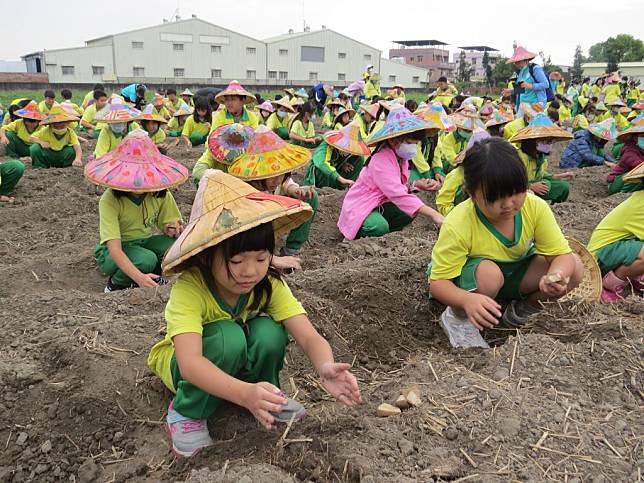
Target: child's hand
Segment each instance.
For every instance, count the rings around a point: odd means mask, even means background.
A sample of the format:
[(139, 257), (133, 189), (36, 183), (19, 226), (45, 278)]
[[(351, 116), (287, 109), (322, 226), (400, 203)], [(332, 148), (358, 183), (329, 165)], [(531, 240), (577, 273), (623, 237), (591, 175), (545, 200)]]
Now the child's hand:
[(301, 200), (305, 200), (313, 198), (315, 192), (313, 187), (307, 186), (303, 186), (305, 187), (300, 187), (293, 189), (293, 196)]
[(168, 143), (161, 143), (163, 144), (158, 144), (157, 147), (159, 149), (165, 149), (167, 150), (169, 146)]
[(470, 293), (466, 296), (463, 308), (469, 320), (477, 329), (482, 330), (485, 328), (492, 328), (497, 325), (502, 314), (500, 310), (501, 306), (493, 299), (485, 295), (474, 293)]
[(356, 183), (355, 182), (351, 180), (345, 178), (341, 176), (338, 176), (337, 181), (341, 184), (349, 187)]
[(572, 181), (575, 177), (576, 173), (570, 171), (566, 171), (568, 172), (560, 173), (554, 176), (555, 179), (563, 179), (568, 181)]
[(445, 177), (439, 173), (437, 173), (434, 175), (434, 179), (440, 183), (440, 185), (442, 185), (444, 181)]
[(135, 281), (139, 287), (144, 288), (157, 287), (158, 285), (156, 281), (159, 277), (158, 275), (150, 273), (151, 274), (141, 274), (138, 280)]
[(346, 174), (350, 173), (354, 171), (354, 166), (349, 163), (346, 163), (346, 162), (342, 164), (340, 168), (341, 171)]
[(612, 169), (613, 168), (616, 166), (616, 162), (606, 161), (605, 160), (604, 165)]
[(355, 376), (349, 370), (352, 366), (347, 363), (326, 363), (321, 368), (320, 373), (321, 383), (328, 392), (335, 398), (349, 407), (362, 402), (359, 388)]
[(72, 166), (75, 167), (81, 167), (83, 166), (82, 162), (80, 158), (77, 158), (72, 162)]
[(181, 221), (180, 220), (175, 222), (167, 224), (164, 229), (164, 233), (168, 236), (176, 238), (181, 234), (184, 228), (184, 227)]
[(279, 388), (267, 382), (257, 382), (259, 383), (249, 384), (242, 398), (242, 403), (244, 407), (250, 411), (253, 415), (268, 431), (274, 427), (274, 418), (270, 413), (277, 413), (281, 412), (284, 405), (287, 404), (287, 400), (281, 396), (281, 392)]
[(299, 257), (289, 256), (273, 256), (271, 264), (274, 268), (282, 270), (296, 270), (301, 269), (301, 260)]
[(530, 188), (535, 194), (540, 195), (545, 195), (547, 194), (549, 190), (548, 185), (544, 182), (537, 182), (530, 185)]
[(542, 276), (539, 282), (539, 288), (541, 292), (551, 297), (556, 298), (563, 296), (567, 290), (570, 277), (564, 277), (560, 271), (558, 271)]
[(50, 144), (49, 143), (45, 141), (39, 140), (38, 142), (43, 149), (48, 149), (50, 148)]
[(209, 131), (211, 127), (211, 125), (209, 122), (205, 122), (204, 124), (208, 129)]
[(6, 146), (7, 145), (8, 145), (10, 141), (9, 140), (9, 139), (5, 137), (1, 139), (0, 138), (0, 143), (1, 143)]
[(413, 186), (417, 189), (424, 191), (436, 191), (440, 187), (440, 183), (435, 180), (427, 179), (420, 179), (415, 181)]

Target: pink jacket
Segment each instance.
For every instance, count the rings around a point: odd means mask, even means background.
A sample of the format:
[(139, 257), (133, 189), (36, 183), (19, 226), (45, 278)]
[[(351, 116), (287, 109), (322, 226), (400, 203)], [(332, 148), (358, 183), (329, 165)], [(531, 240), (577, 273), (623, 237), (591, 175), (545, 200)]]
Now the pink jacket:
[(337, 226), (343, 235), (351, 241), (355, 238), (367, 216), (376, 208), (388, 202), (392, 202), (402, 211), (413, 218), (424, 205), (418, 197), (410, 193), (407, 183), (409, 178), (409, 162), (402, 162), (402, 168), (395, 152), (387, 145), (370, 158), (369, 164), (363, 168), (356, 182), (348, 191), (344, 199)]

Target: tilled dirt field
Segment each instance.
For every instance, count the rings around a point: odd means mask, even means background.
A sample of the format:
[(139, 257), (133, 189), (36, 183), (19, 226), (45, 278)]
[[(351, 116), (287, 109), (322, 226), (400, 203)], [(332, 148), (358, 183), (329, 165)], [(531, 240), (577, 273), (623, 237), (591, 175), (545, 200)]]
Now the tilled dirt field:
[[(189, 461), (173, 458), (162, 424), (171, 395), (145, 366), (146, 354), (164, 329), (163, 310), (170, 288), (102, 294), (105, 278), (97, 270), (92, 254), (98, 237), (97, 201), (100, 193), (84, 180), (80, 169), (27, 171), (16, 192), (16, 205), (0, 207), (0, 387), (0, 482), (43, 481), (212, 481), (488, 481), (640, 482), (644, 469), (642, 355), (644, 301), (632, 297), (612, 307), (574, 303), (550, 305), (531, 326), (520, 332), (499, 329), (484, 335), (495, 346), (489, 350), (454, 351), (436, 322), (443, 307), (427, 298), (424, 272), (438, 231), (420, 218), (404, 230), (382, 238), (345, 243), (335, 226), (343, 192), (323, 189), (310, 245), (303, 250), (304, 270), (286, 277), (316, 326), (329, 339), (338, 360), (353, 362), (365, 403), (351, 410), (331, 401), (317, 381), (308, 362), (295, 343), (290, 346), (281, 386), (307, 406), (309, 416), (286, 431), (265, 432), (246, 412), (230, 406), (209, 422), (215, 445)], [(584, 169), (573, 183), (571, 200), (553, 208), (566, 233), (586, 243), (596, 223), (626, 196), (608, 196), (604, 181), (606, 168)], [(376, 407), (383, 402), (393, 403), (401, 390), (417, 385), (423, 404), (390, 418), (376, 418)], [(174, 193), (184, 215), (188, 217), (195, 190), (188, 182)], [(190, 167), (202, 151), (178, 149), (172, 155)]]

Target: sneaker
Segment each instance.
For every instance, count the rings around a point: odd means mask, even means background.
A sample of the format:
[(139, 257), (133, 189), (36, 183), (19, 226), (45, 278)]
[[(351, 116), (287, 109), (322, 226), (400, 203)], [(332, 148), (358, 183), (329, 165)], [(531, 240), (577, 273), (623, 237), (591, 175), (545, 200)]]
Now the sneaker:
[(112, 280), (111, 276), (108, 280), (106, 285), (104, 289), (104, 293), (111, 293), (115, 291), (128, 289), (128, 287), (115, 284)]
[(192, 457), (204, 448), (214, 444), (208, 432), (206, 420), (198, 420), (186, 418), (174, 410), (173, 403), (171, 403), (168, 410), (166, 428), (171, 440), (173, 453), (180, 457)]
[(159, 276), (156, 280), (157, 285), (160, 286), (167, 285), (169, 282), (170, 281), (166, 278), (162, 276)]
[(523, 327), (533, 315), (537, 314), (540, 310), (531, 306), (528, 302), (512, 300), (506, 308), (502, 317), (502, 321), (507, 325), (514, 327)]
[(303, 405), (296, 401), (287, 397), (284, 393), (281, 393), (281, 396), (287, 399), (287, 403), (282, 407), (282, 411), (278, 413), (271, 413), (275, 418), (276, 423), (289, 423), (293, 419), (297, 421), (301, 420), (306, 414), (306, 410)]
[(285, 246), (281, 248), (280, 253), (281, 256), (298, 256), (300, 250), (296, 249), (289, 248)]
[(482, 336), (479, 330), (471, 324), (467, 317), (458, 317), (451, 307), (447, 307), (445, 311), (441, 314), (440, 321), (440, 325), (448, 337), (451, 345), (455, 348), (469, 348), (474, 347), (489, 348), (489, 346)]
[(622, 300), (625, 298), (625, 293), (628, 282), (616, 276), (612, 270), (603, 277), (602, 282), (603, 287), (601, 297), (601, 303), (607, 304)]

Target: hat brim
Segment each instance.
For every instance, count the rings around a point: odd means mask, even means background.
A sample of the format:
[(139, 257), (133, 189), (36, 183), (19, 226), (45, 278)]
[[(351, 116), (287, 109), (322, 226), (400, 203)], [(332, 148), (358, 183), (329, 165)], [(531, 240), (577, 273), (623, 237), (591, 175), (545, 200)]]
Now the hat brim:
[(630, 136), (635, 136), (644, 135), (644, 126), (634, 126), (622, 132), (617, 135), (617, 139), (621, 141), (629, 140)]
[(439, 127), (423, 126), (418, 126), (395, 130), (388, 132), (384, 130), (388, 127), (385, 125), (377, 132), (372, 135), (373, 136), (366, 141), (367, 146), (373, 146), (383, 141), (409, 134), (424, 131), (426, 136), (434, 134), (440, 131)]
[(642, 162), (635, 168), (627, 173), (622, 177), (623, 181), (633, 181), (640, 180), (644, 179), (644, 162)]
[(580, 299), (590, 303), (597, 302), (600, 300), (602, 291), (602, 278), (600, 269), (594, 257), (583, 244), (571, 237), (566, 237), (572, 252), (578, 256), (582, 263), (585, 269), (583, 279), (577, 288), (567, 294), (560, 300)]
[(529, 139), (550, 139), (561, 140), (572, 139), (573, 135), (565, 130), (555, 126), (539, 127), (530, 127), (528, 126), (518, 131), (509, 141), (513, 143), (516, 142)]
[[(303, 147), (288, 143), (279, 150), (254, 154), (246, 152), (238, 157), (229, 168), (228, 173), (235, 177), (245, 181), (250, 181), (266, 179), (270, 178), (298, 170), (308, 163), (312, 156), (311, 150)], [(275, 169), (269, 173), (259, 174), (254, 170), (261, 163), (269, 163), (271, 167), (280, 166), (279, 169)], [(253, 169), (245, 168), (250, 165)]]
[(230, 90), (226, 89), (226, 90), (219, 92), (215, 97), (215, 101), (221, 105), (224, 101), (223, 97), (228, 96), (238, 96), (243, 98), (243, 103), (248, 104), (256, 102), (256, 97), (252, 94), (245, 90), (237, 91)]
[(286, 98), (281, 98), (280, 100), (276, 101), (271, 101), (271, 102), (277, 111), (277, 107), (282, 107), (288, 110), (292, 113), (295, 113), (295, 110), (292, 105), (289, 104), (288, 101), (284, 102), (280, 102)]
[(353, 119), (355, 117), (356, 111), (353, 109), (346, 109), (342, 112), (337, 114), (334, 118), (334, 124), (338, 123), (341, 117), (345, 114), (350, 114), (351, 119)]
[(42, 126), (43, 125), (48, 125), (61, 122), (75, 122), (80, 120), (80, 118), (75, 116), (69, 115), (71, 114), (57, 114), (53, 116), (48, 116), (40, 122)]
[(372, 153), (365, 142), (359, 139), (355, 144), (355, 149), (351, 149), (350, 144), (349, 147), (340, 146), (337, 142), (345, 138), (340, 131), (331, 130), (324, 134), (324, 139), (327, 144), (338, 150), (348, 154), (360, 156), (368, 156)]
[(168, 121), (164, 118), (158, 115), (154, 114), (143, 114), (134, 118), (134, 121), (153, 121), (165, 124), (167, 124)]

